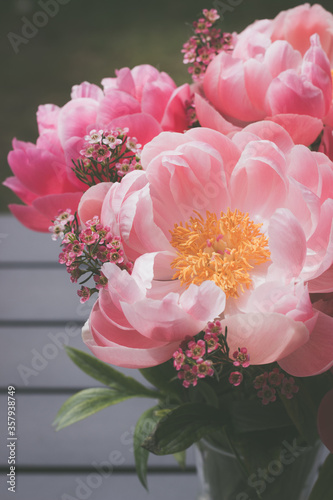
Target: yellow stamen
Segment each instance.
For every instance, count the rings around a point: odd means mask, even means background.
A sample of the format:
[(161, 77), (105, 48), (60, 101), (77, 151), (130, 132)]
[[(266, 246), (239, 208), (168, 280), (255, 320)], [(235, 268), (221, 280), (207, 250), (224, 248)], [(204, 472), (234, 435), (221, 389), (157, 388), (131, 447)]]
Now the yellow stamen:
[(195, 212), (198, 217), (192, 217), (185, 223), (175, 224), (174, 229), (171, 233), (171, 244), (178, 252), (170, 267), (177, 270), (173, 278), (178, 279), (187, 287), (192, 283), (199, 285), (206, 280), (212, 280), (223, 289), (227, 297), (239, 297), (239, 288), (243, 293), (244, 287), (249, 288), (252, 282), (249, 272), (254, 266), (266, 262), (271, 257), (268, 248), (268, 238), (259, 231), (262, 224), (256, 224), (250, 220), (248, 215), (236, 210), (232, 212), (228, 207), (227, 214), (222, 212), (219, 219), (215, 213), (206, 212), (206, 221), (199, 213)]

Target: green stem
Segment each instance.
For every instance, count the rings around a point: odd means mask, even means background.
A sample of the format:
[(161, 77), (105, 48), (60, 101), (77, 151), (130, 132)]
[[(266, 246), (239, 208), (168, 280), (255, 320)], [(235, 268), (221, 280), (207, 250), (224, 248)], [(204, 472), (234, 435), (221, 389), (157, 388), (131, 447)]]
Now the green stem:
[[(226, 427), (224, 427), (224, 432), (228, 443), (231, 449), (235, 456), (240, 469), (244, 477), (245, 481), (247, 481), (249, 477), (250, 473), (249, 472), (244, 464), (244, 462), (237, 449), (228, 435), (226, 429)], [(257, 490), (255, 490), (257, 495), (258, 499), (261, 500), (262, 498), (260, 494)]]

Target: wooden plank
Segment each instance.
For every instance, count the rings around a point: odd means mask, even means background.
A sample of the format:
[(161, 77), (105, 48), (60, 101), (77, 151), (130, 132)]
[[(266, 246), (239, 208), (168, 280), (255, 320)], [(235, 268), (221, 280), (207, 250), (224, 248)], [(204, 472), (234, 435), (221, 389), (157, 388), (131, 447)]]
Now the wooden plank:
[[(81, 371), (69, 358), (64, 349), (64, 344), (71, 346), (91, 354), (90, 350), (86, 347), (81, 338), (81, 329), (82, 323), (69, 323), (62, 328), (50, 327), (0, 328), (0, 345), (5, 346), (0, 352), (0, 383), (4, 388), (11, 384), (17, 388), (70, 388), (74, 387), (81, 388), (93, 387), (101, 384)], [(138, 370), (115, 367), (119, 371), (149, 385), (142, 376)]]
[(23, 226), (11, 215), (0, 215), (0, 262), (57, 262), (59, 253), (59, 242), (54, 242), (51, 238), (50, 234), (46, 233), (40, 233), (29, 230)]
[(50, 328), (44, 327), (30, 328), (0, 328), (0, 344), (6, 347), (0, 351), (0, 380), (2, 386), (12, 385), (17, 388), (24, 387), (32, 388), (80, 387), (82, 388), (95, 386), (99, 383), (85, 374), (70, 360), (64, 349), (64, 344), (70, 345), (86, 352), (91, 352), (86, 347), (81, 338), (81, 324), (69, 324), (63, 328)]
[[(18, 474), (17, 489), (14, 495), (5, 490), (1, 492), (1, 499), (6, 500), (12, 500), (15, 496), (15, 500), (87, 500), (91, 498), (98, 500), (166, 500), (175, 499), (196, 500), (199, 490), (199, 483), (194, 474), (152, 474), (148, 475), (149, 487), (149, 493), (143, 488), (134, 474), (128, 475), (95, 471), (94, 473), (69, 475), (61, 474), (54, 475)], [(4, 484), (1, 489), (4, 490)]]
[[(113, 451), (122, 457), (121, 467), (129, 467), (134, 465), (132, 442), (134, 428), (139, 417), (145, 410), (156, 404), (155, 400), (135, 398), (105, 409), (85, 419), (57, 432), (52, 428), (52, 423), (58, 410), (68, 397), (68, 395), (27, 395), (17, 392), (16, 399), (17, 445), (16, 450), (18, 464), (22, 466), (50, 466), (54, 467), (89, 466), (96, 462), (100, 463), (108, 459)], [(0, 427), (0, 436), (7, 437), (6, 404), (7, 395), (1, 394), (0, 399), (1, 416)], [(178, 466), (172, 456), (159, 457), (151, 455), (149, 463), (155, 466)], [(0, 449), (0, 466), (7, 466), (7, 448), (3, 445)], [(188, 461), (193, 464), (193, 458), (190, 452)]]
[(88, 317), (90, 309), (95, 299), (92, 297), (89, 302), (81, 305), (76, 292), (79, 287), (71, 283), (68, 274), (65, 269), (59, 266), (59, 269), (0, 269), (0, 281), (2, 285), (0, 288), (0, 315), (1, 321), (34, 320), (65, 321), (78, 320), (83, 321)]

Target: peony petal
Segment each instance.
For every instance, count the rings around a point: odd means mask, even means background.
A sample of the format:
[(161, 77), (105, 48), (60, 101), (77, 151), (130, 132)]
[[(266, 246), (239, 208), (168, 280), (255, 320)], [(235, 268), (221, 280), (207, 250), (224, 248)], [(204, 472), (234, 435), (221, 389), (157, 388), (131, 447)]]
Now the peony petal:
[(193, 336), (203, 329), (209, 320), (211, 320), (223, 310), (225, 302), (225, 296), (221, 289), (212, 282), (204, 282), (202, 285), (198, 286), (192, 284), (186, 292), (184, 298), (177, 293), (170, 293), (166, 295), (160, 300), (144, 299), (138, 302), (130, 304), (122, 302), (121, 306), (127, 319), (131, 325), (143, 335), (153, 339), (157, 339), (168, 342), (181, 341), (187, 336)]
[(162, 130), (160, 125), (155, 118), (147, 114), (143, 113), (136, 113), (128, 115), (120, 116), (114, 119), (107, 124), (109, 128), (119, 127), (123, 128), (127, 127), (129, 130), (128, 135), (137, 139), (140, 144), (144, 145), (150, 141), (159, 134)]
[[(219, 187), (223, 189), (222, 181), (229, 180), (231, 173), (240, 157), (240, 151), (234, 141), (218, 132), (209, 128), (197, 127), (186, 132), (186, 138), (190, 138), (196, 141), (213, 145), (213, 148), (219, 152), (220, 156), (220, 161), (224, 168), (219, 168), (220, 172), (211, 172), (215, 178), (216, 175), (215, 181)], [(202, 147), (202, 151), (207, 151), (210, 155), (219, 158), (210, 149)], [(179, 151), (184, 150), (180, 146)], [(226, 172), (227, 177), (224, 176)]]
[(37, 114), (37, 118), (38, 128), (39, 134), (43, 134), (45, 132), (52, 130), (54, 131), (57, 130), (58, 119), (60, 108), (53, 104), (42, 105), (38, 106)]
[(276, 313), (283, 314), (295, 321), (300, 321), (305, 322), (311, 320), (314, 314), (307, 286), (300, 282), (295, 285), (295, 282), (285, 285), (281, 279), (276, 281), (267, 281), (262, 284), (249, 293), (247, 302), (242, 312), (247, 312)]
[(286, 154), (293, 148), (294, 144), (289, 134), (283, 127), (272, 121), (264, 120), (246, 126), (241, 132), (233, 135), (232, 140), (238, 147), (239, 149), (243, 150), (250, 141), (260, 139), (274, 142), (278, 147), (282, 151)]
[(249, 59), (243, 63), (244, 73), (244, 79), (246, 91), (251, 103), (260, 115), (260, 119), (265, 118), (266, 114), (265, 103), (267, 90), (272, 80), (272, 75), (266, 65), (255, 59)]
[(35, 231), (44, 232), (48, 232), (51, 225), (52, 224), (51, 219), (46, 217), (35, 208), (36, 207), (14, 204), (10, 204), (8, 207), (12, 213), (19, 221), (23, 225), (29, 229)]
[[(175, 258), (177, 252), (160, 251), (162, 252), (154, 252), (141, 255), (135, 262), (132, 276), (140, 276), (148, 289), (152, 286), (152, 280), (163, 281), (171, 281), (175, 272), (171, 267), (171, 263)], [(146, 274), (146, 280), (144, 277)]]
[(265, 64), (269, 70), (273, 78), (277, 77), (280, 73), (289, 69), (299, 70), (301, 66), (302, 62), (302, 57), (300, 53), (291, 46), (288, 42), (282, 40), (278, 40), (273, 42), (266, 52), (264, 58)]
[(3, 185), (7, 187), (13, 191), (25, 204), (30, 205), (35, 200), (38, 195), (37, 195), (33, 193), (25, 187), (17, 177), (11, 176), (13, 177), (8, 177), (3, 183)]
[(202, 98), (199, 94), (195, 94), (195, 107), (198, 119), (202, 127), (207, 127), (222, 133), (223, 134), (228, 134), (233, 132), (237, 132), (241, 128), (234, 125), (228, 121), (206, 100)]
[(143, 335), (151, 339), (157, 338), (165, 342), (180, 342), (187, 336), (193, 336), (200, 332), (204, 325), (182, 309), (179, 303), (179, 295), (176, 293), (169, 293), (160, 300), (146, 299), (130, 304), (122, 302), (121, 306), (125, 316), (131, 325)]
[(324, 117), (328, 111), (325, 107), (323, 92), (308, 80), (300, 75), (294, 70), (286, 70), (273, 79), (266, 94), (267, 98), (268, 114), (272, 116), (279, 114), (290, 114), (307, 115), (319, 118)]
[(140, 189), (147, 184), (146, 174), (142, 171), (136, 170), (125, 176), (120, 183), (114, 183), (106, 195), (103, 204), (101, 214), (101, 221), (102, 223), (111, 227), (111, 231), (118, 236), (120, 232), (119, 227), (119, 212), (123, 202), (132, 192)]
[(116, 78), (105, 78), (101, 81), (105, 91), (106, 93), (110, 89), (116, 89), (121, 90), (129, 94), (133, 97), (136, 98), (135, 91), (135, 86), (131, 71), (128, 67), (125, 67), (115, 71), (116, 75)]
[(228, 116), (240, 121), (245, 122), (255, 121), (264, 118), (265, 114), (254, 107), (249, 98), (246, 89), (244, 73), (243, 60), (234, 58), (232, 55), (222, 52), (213, 59), (213, 60), (208, 66), (203, 83), (205, 94), (214, 107), (223, 114), (227, 118)]
[(306, 187), (295, 180), (291, 177), (289, 177), (289, 190), (287, 198), (284, 205), (289, 210), (290, 210), (300, 223), (308, 240), (316, 229), (319, 221), (321, 207), (319, 198), (311, 191)]
[(332, 333), (333, 325), (333, 318), (319, 311), (316, 323), (308, 341), (292, 352), (286, 357), (279, 360), (279, 364), (283, 370), (292, 375), (298, 377), (313, 376), (324, 372), (333, 366), (333, 337)]
[(92, 219), (95, 215), (101, 218), (101, 212), (104, 199), (107, 193), (112, 185), (112, 183), (101, 183), (90, 187), (82, 196), (78, 208), (78, 214), (80, 219), (83, 224), (87, 221)]
[(53, 155), (48, 151), (39, 149), (35, 146), (24, 149), (16, 149), (10, 152), (8, 156), (8, 162), (14, 174), (27, 189), (32, 192), (39, 195), (45, 195), (50, 193), (66, 191), (73, 187), (69, 182), (66, 173), (66, 167), (64, 163), (60, 163), (57, 157)]
[(85, 81), (79, 85), (75, 85), (72, 87), (71, 96), (72, 99), (83, 98), (90, 98), (95, 100), (99, 102), (103, 99), (104, 95), (102, 89), (96, 85)]
[(74, 165), (73, 164), (73, 160), (76, 164), (79, 158), (82, 159), (80, 152), (83, 148), (84, 143), (84, 139), (79, 137), (72, 137), (65, 142), (64, 147), (65, 157), (66, 161), (67, 173), (68, 178), (73, 185), (78, 189), (76, 190), (85, 191), (87, 188), (87, 184), (78, 179), (76, 175), (73, 170)]
[(212, 281), (205, 281), (198, 287), (192, 284), (189, 287), (180, 297), (180, 303), (184, 310), (198, 321), (206, 322), (210, 319), (220, 316), (225, 309), (226, 299), (225, 293)]
[(77, 192), (73, 193), (68, 193), (52, 194), (38, 198), (33, 202), (33, 206), (41, 213), (47, 218), (54, 220), (57, 215), (59, 210), (65, 211), (66, 209), (70, 209), (73, 213), (78, 210), (78, 205), (80, 201), (82, 194), (81, 192)]
[(311, 46), (304, 56), (302, 68), (302, 74), (316, 87), (322, 91), (325, 104), (324, 116), (328, 114), (332, 101), (332, 78), (330, 64), (328, 59), (320, 44), (320, 40), (318, 34), (315, 34), (310, 37)]
[(237, 351), (239, 347), (247, 347), (253, 365), (264, 364), (274, 362), (288, 355), (307, 342), (309, 337), (309, 332), (303, 322), (295, 321), (281, 314), (275, 313), (251, 313), (247, 314), (237, 314), (227, 317), (221, 321), (222, 328), (227, 327), (228, 335), (228, 344), (231, 352)]
[(145, 288), (142, 281), (139, 276), (136, 279), (125, 270), (122, 270), (117, 266), (110, 262), (104, 264), (102, 267), (102, 271), (108, 279), (108, 286), (107, 290), (110, 295), (112, 300), (117, 308), (121, 311), (120, 301), (131, 304), (142, 301), (145, 297)]
[(83, 138), (87, 133), (89, 126), (95, 124), (99, 104), (95, 99), (89, 98), (77, 98), (67, 103), (61, 110), (59, 116), (58, 132), (61, 143), (64, 149), (66, 141), (74, 137), (78, 137)]
[(288, 167), (288, 174), (294, 178), (295, 180), (304, 185), (314, 193), (317, 195), (321, 195), (318, 193), (319, 175), (319, 170), (318, 165), (316, 161), (316, 157), (307, 147), (300, 145), (296, 145), (292, 150), (288, 159), (289, 166)]
[[(168, 240), (154, 220), (154, 216), (152, 200), (149, 194), (149, 186), (145, 185), (141, 190), (134, 193), (124, 201), (120, 215), (119, 225), (121, 236), (124, 242), (128, 247), (141, 254), (164, 250), (170, 250), (171, 248)], [(126, 251), (129, 259), (134, 257)]]
[(148, 82), (145, 86), (143, 90), (141, 104), (142, 112), (143, 112), (152, 116), (159, 122), (161, 122), (164, 112), (170, 97), (173, 91), (173, 86), (171, 87), (166, 83), (156, 81), (152, 82)]
[(333, 265), (333, 199), (328, 198), (321, 207), (321, 211), (320, 216), (316, 230), (306, 244), (311, 251), (307, 257), (305, 265), (305, 270), (304, 274), (305, 278), (311, 280), (318, 277)]
[(171, 78), (165, 73), (161, 73), (154, 67), (148, 64), (143, 64), (134, 67), (131, 71), (132, 77), (135, 84), (136, 98), (141, 102), (143, 92), (146, 84), (152, 81), (160, 80), (165, 83), (169, 84), (171, 86), (175, 86), (175, 84)]
[(96, 120), (98, 127), (105, 127), (113, 120), (124, 115), (128, 115), (141, 112), (141, 107), (138, 101), (133, 97), (129, 94), (120, 90), (115, 90), (111, 89), (111, 90), (106, 91), (106, 94), (100, 104), (97, 115)]
[(271, 42), (268, 36), (260, 31), (250, 26), (241, 33), (237, 38), (237, 42), (234, 48), (234, 57), (239, 58), (245, 60), (252, 58), (261, 58), (269, 47)]
[[(165, 344), (164, 342), (148, 338), (143, 336), (131, 327), (125, 329), (115, 324), (113, 320), (108, 315), (109, 309), (104, 307), (106, 306), (104, 298), (104, 305), (99, 297), (98, 301), (100, 314), (97, 314), (93, 311), (90, 318), (94, 333), (94, 337), (98, 344), (108, 346), (118, 345), (133, 348), (138, 348), (142, 349), (154, 347), (158, 347)], [(106, 291), (104, 297), (108, 295)], [(122, 315), (122, 311), (118, 312)], [(127, 321), (125, 317), (123, 321)]]
[(186, 107), (191, 98), (191, 92), (190, 88), (188, 84), (184, 84), (173, 91), (165, 108), (161, 124), (162, 129), (167, 131), (171, 130), (175, 132), (182, 132), (189, 128), (188, 118), (186, 112)]
[(233, 172), (230, 181), (230, 188), (232, 196), (232, 207), (245, 212), (249, 212), (251, 216), (258, 215), (262, 218), (267, 218), (274, 212), (277, 206), (283, 205), (287, 192), (285, 174), (284, 176), (285, 164), (285, 157), (274, 143), (266, 141), (253, 141), (246, 146)]
[(307, 251), (306, 238), (302, 227), (296, 218), (289, 210), (281, 208), (276, 210), (270, 219), (268, 228), (269, 244), (269, 248), (271, 255), (272, 264), (269, 275), (284, 276), (288, 282), (294, 278), (298, 277), (302, 270), (304, 265)]
[[(181, 144), (186, 143), (188, 140), (184, 134), (169, 132), (162, 132), (157, 136), (156, 136), (148, 143), (144, 146), (141, 157), (141, 162), (144, 170), (146, 170), (150, 162), (161, 153), (174, 150)], [(166, 151), (166, 143), (168, 147)]]
[(309, 292), (312, 293), (329, 293), (333, 291), (333, 266), (332, 266), (328, 269), (318, 277), (314, 279), (309, 281)]
[(286, 113), (282, 114), (277, 114), (266, 119), (281, 125), (289, 134), (295, 144), (303, 144), (307, 146), (311, 145), (318, 137), (323, 127), (322, 121), (318, 118), (310, 116), (295, 114)]
[[(93, 334), (93, 325), (90, 319), (91, 328), (87, 322), (83, 328), (82, 335), (84, 342), (94, 355), (103, 361), (118, 366), (130, 368), (143, 368), (160, 364), (171, 358), (173, 353), (178, 347), (178, 342), (171, 344), (166, 344), (159, 347), (150, 349), (148, 348), (131, 348), (115, 344), (113, 346), (106, 347), (97, 344)], [(98, 304), (97, 302), (93, 309), (94, 314), (99, 314)]]

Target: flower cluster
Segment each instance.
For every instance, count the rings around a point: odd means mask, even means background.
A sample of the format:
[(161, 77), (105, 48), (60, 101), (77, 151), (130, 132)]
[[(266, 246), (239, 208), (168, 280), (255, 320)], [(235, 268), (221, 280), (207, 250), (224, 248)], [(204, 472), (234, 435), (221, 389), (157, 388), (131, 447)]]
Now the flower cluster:
[[(223, 334), (222, 326), (220, 321), (209, 322), (204, 331), (199, 335), (197, 340), (190, 338), (182, 342), (180, 346), (173, 354), (173, 362), (174, 366), (178, 372), (178, 378), (183, 381), (183, 386), (187, 389), (190, 385), (197, 386), (198, 379), (220, 374), (224, 365), (233, 365), (245, 368), (249, 366), (249, 356), (246, 348), (240, 348), (233, 354), (234, 362), (229, 357), (229, 348), (227, 342), (227, 328)], [(243, 378), (241, 372), (232, 372), (229, 378), (229, 382), (236, 386), (240, 384)]]
[(75, 216), (71, 213), (71, 209), (67, 208), (65, 211), (61, 210), (58, 211), (58, 214), (56, 218), (52, 221), (53, 223), (49, 228), (49, 230), (52, 234), (51, 239), (52, 237), (52, 240), (56, 241), (58, 237), (63, 238), (65, 234), (65, 229), (66, 225), (70, 223), (74, 220)]
[(130, 262), (125, 262), (123, 251), (120, 238), (110, 232), (110, 227), (105, 225), (101, 224), (97, 216), (85, 223), (85, 229), (80, 229), (76, 216), (71, 215), (68, 210), (58, 215), (50, 229), (53, 233), (52, 238), (59, 236), (63, 238), (61, 245), (63, 250), (59, 255), (59, 263), (65, 264), (72, 283), (77, 283), (78, 279), (84, 276), (83, 284), (93, 278), (94, 282), (94, 287), (82, 286), (78, 293), (81, 303), (87, 301), (93, 293), (107, 286), (108, 281), (101, 269), (102, 265), (107, 262), (113, 263), (131, 273), (132, 266)]
[(253, 384), (254, 388), (258, 390), (257, 395), (262, 400), (262, 404), (266, 405), (272, 402), (276, 401), (276, 394), (277, 390), (285, 397), (288, 399), (292, 399), (294, 395), (298, 392), (299, 388), (296, 384), (294, 378), (286, 376), (281, 372), (279, 368), (275, 368), (270, 372), (266, 372), (256, 377)]
[[(234, 357), (233, 365), (237, 367), (244, 368), (246, 368), (250, 366), (250, 357), (248, 353), (247, 348), (243, 347), (244, 348), (238, 348), (238, 350), (233, 353), (233, 359)], [(230, 384), (234, 386), (238, 386), (242, 383), (243, 379), (243, 374), (239, 371), (235, 371), (231, 372), (228, 379)]]
[(229, 33), (221, 33), (221, 30), (215, 27), (215, 23), (220, 17), (215, 9), (208, 10), (203, 8), (203, 13), (204, 17), (198, 19), (198, 21), (193, 22), (194, 34), (183, 46), (182, 53), (184, 53), (183, 64), (189, 64), (188, 72), (192, 75), (193, 81), (200, 81), (205, 73), (206, 69), (208, 65), (216, 55), (222, 51), (230, 51), (233, 49), (232, 42), (232, 35)]
[(143, 170), (140, 161), (140, 155), (142, 146), (138, 142), (136, 138), (127, 136), (129, 128), (118, 128), (110, 130), (91, 130), (89, 134), (84, 137), (85, 142), (80, 152), (81, 157), (76, 162), (73, 160), (74, 167), (73, 170), (78, 179), (89, 186), (95, 185), (100, 182), (119, 182), (124, 175), (129, 172), (135, 170)]

